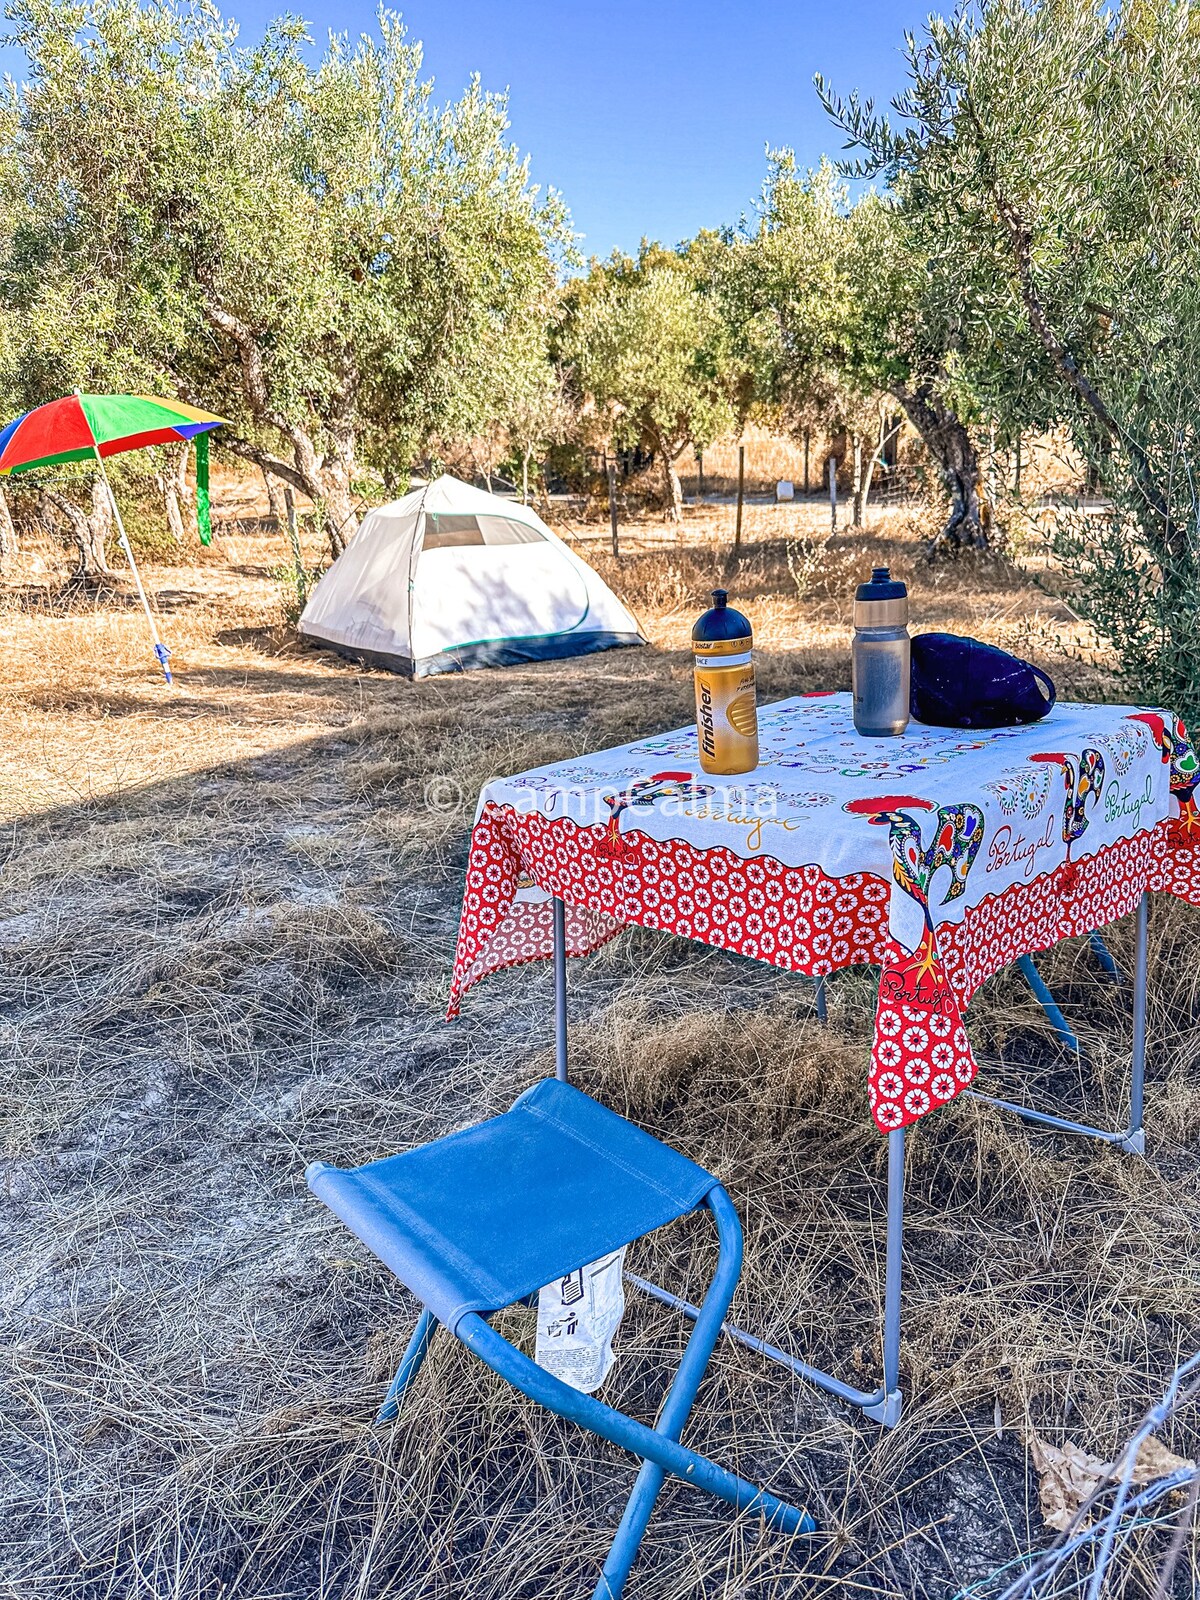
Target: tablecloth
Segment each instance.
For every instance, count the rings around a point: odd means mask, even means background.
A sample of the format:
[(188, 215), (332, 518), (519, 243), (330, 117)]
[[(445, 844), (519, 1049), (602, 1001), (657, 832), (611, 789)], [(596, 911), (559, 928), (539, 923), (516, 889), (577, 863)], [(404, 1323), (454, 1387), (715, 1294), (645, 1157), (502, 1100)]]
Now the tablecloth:
[(913, 724), (897, 739), (866, 739), (855, 732), (847, 693), (791, 698), (760, 710), (760, 766), (742, 779), (710, 777), (699, 767), (694, 727), (489, 782), (481, 793), (471, 840), (449, 1011), (454, 1016), (467, 989), (492, 971), (552, 954), (552, 896), (565, 901), (568, 953), (587, 954), (630, 923), (661, 929), (814, 977), (860, 962), (882, 968), (867, 1089), (874, 1120), (886, 1133), (953, 1099), (977, 1074), (961, 1011), (984, 978), (1015, 959), (1130, 913), (1146, 890), (1165, 891), (1200, 905), (1200, 817), (1194, 797), (1200, 765), (1183, 722), (1165, 709), (1060, 703), (1040, 723), (969, 732)]

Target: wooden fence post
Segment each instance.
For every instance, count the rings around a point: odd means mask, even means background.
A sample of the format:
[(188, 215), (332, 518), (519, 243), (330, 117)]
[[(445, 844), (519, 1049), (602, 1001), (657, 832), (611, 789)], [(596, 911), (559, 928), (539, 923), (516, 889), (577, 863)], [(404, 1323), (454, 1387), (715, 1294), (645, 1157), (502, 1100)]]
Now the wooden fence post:
[(744, 471), (745, 449), (744, 445), (739, 444), (738, 455), (738, 472), (735, 533), (733, 548), (733, 554), (736, 559), (740, 551), (742, 531), (744, 488)]
[(614, 557), (619, 559), (619, 541), (618, 516), (616, 490), (616, 463), (610, 461), (607, 468), (608, 476), (608, 489), (612, 553)]
[(829, 492), (831, 512), (831, 530), (837, 532), (837, 459), (831, 452), (828, 463), (828, 470)]
[(803, 437), (804, 453), (804, 482), (803, 486), (805, 495), (810, 491), (810, 432), (806, 430)]

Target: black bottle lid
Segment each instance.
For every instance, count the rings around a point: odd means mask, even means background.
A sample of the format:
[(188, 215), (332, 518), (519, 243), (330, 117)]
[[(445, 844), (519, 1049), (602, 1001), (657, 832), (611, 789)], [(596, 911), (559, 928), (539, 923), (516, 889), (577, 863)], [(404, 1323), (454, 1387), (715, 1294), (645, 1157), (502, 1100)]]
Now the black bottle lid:
[(903, 581), (891, 579), (888, 566), (873, 567), (870, 581), (859, 585), (855, 597), (856, 601), (883, 601), (907, 598), (907, 588)]
[(713, 643), (752, 637), (751, 622), (740, 612), (727, 606), (728, 594), (724, 589), (715, 589), (712, 593), (713, 607), (701, 615), (692, 629), (692, 641), (698, 643)]

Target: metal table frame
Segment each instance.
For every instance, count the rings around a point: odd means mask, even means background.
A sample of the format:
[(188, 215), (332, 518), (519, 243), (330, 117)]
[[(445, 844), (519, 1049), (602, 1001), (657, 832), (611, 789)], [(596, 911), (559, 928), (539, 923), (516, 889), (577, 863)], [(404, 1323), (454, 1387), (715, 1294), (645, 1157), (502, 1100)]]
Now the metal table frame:
[[(875, 1391), (864, 1391), (793, 1356), (730, 1322), (721, 1324), (725, 1335), (863, 1412), (866, 1417), (890, 1428), (899, 1422), (902, 1404), (899, 1376), (901, 1333), (901, 1287), (903, 1255), (905, 1128), (888, 1133), (882, 1380)], [(1089, 1137), (1137, 1154), (1144, 1154), (1143, 1105), (1147, 996), (1147, 895), (1143, 894), (1137, 907), (1132, 1058), (1129, 1125), (1122, 1131), (1107, 1130), (969, 1090), (963, 1092), (1038, 1126)], [(553, 898), (553, 936), (555, 1068), (557, 1078), (568, 1081), (565, 907), (562, 899)], [(1078, 1053), (1080, 1045), (1030, 959), (1027, 955), (1016, 962), (1053, 1024), (1057, 1035)], [(626, 1279), (642, 1291), (694, 1321), (700, 1314), (700, 1308), (647, 1280), (627, 1272)], [(1091, 945), (1105, 973), (1116, 982), (1124, 980), (1098, 934), (1091, 934)], [(816, 979), (818, 1017), (825, 1019), (825, 980)]]

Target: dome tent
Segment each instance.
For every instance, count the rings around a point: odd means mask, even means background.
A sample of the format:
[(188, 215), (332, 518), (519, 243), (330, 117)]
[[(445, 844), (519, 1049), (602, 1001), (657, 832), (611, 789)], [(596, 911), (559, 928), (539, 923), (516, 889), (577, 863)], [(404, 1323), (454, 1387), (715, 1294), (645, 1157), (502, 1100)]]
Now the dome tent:
[(416, 677), (486, 666), (512, 665), (646, 643), (635, 619), (593, 570), (561, 542), (528, 506), (493, 496), (445, 475), (398, 500), (369, 512), (349, 545), (318, 583), (298, 623), (305, 639), (367, 663)]

